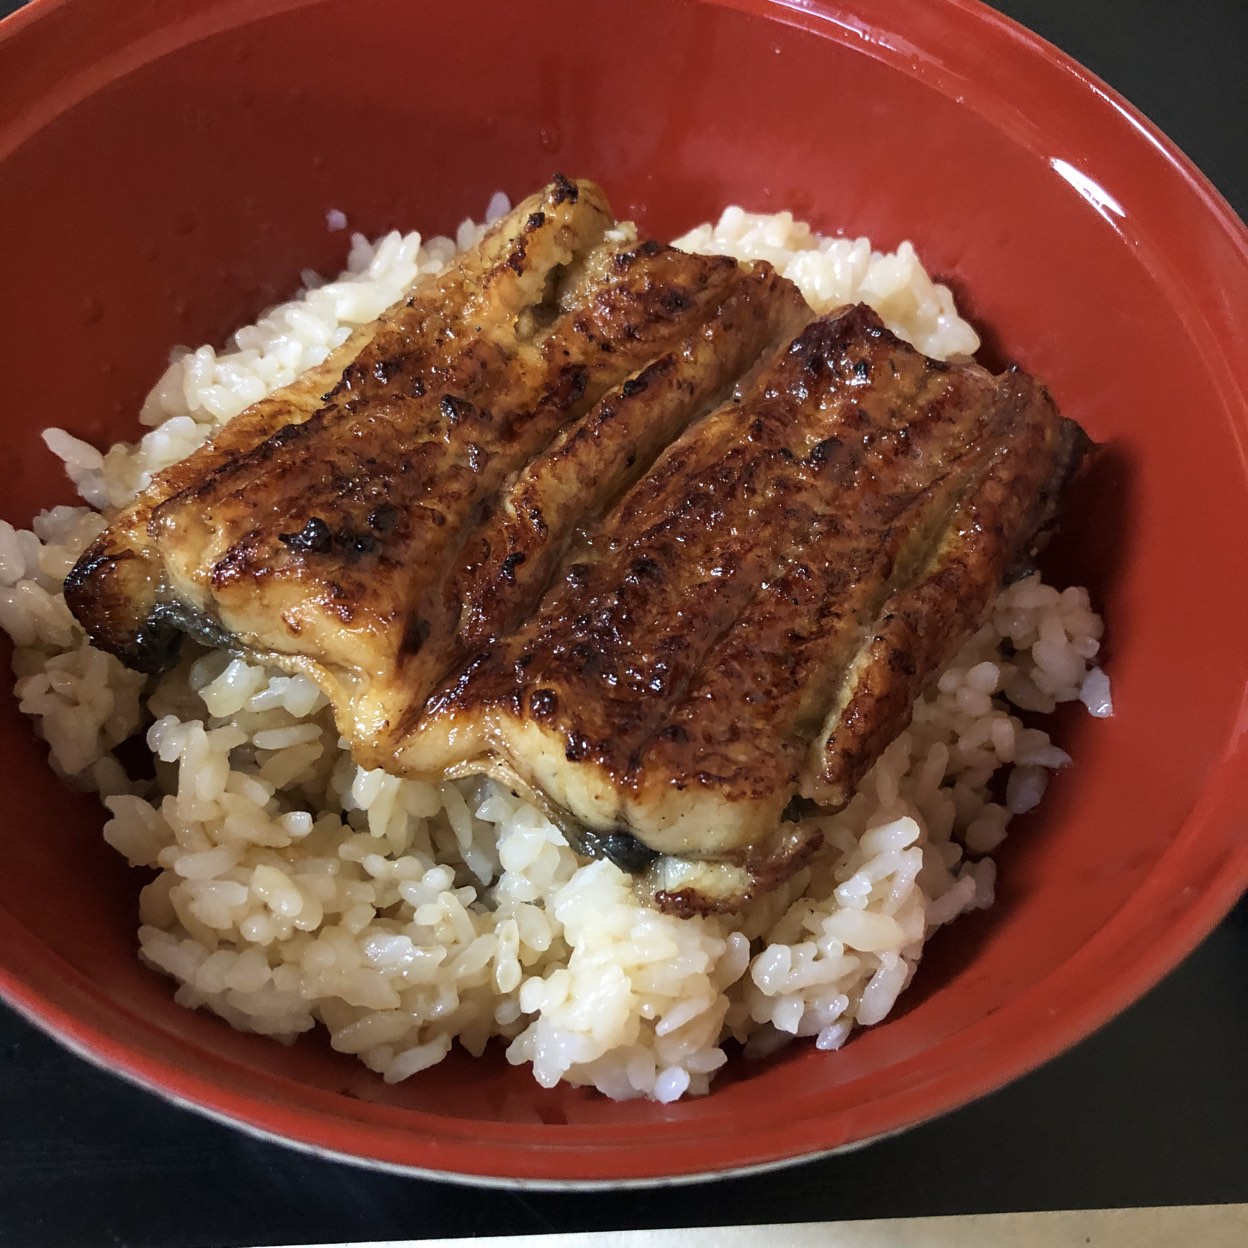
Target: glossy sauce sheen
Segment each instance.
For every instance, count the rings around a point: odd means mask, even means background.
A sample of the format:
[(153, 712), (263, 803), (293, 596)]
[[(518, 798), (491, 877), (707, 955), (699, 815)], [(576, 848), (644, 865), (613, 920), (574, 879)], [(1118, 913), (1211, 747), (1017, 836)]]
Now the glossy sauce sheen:
[(798, 291), (765, 264), (689, 255), (618, 230), (597, 186), (559, 179), (498, 223), (479, 246), (346, 344), (326, 365), (243, 413), (210, 445), (167, 471), (89, 549), (67, 581), (67, 600), (96, 642), (136, 666), (159, 668), (173, 653), (176, 628), (230, 645), (318, 681), (360, 763), (419, 778), (493, 772), (544, 804), (583, 847), (639, 869), (658, 904), (680, 914), (731, 907), (789, 874), (817, 847), (818, 834), (782, 815), (838, 806), (907, 719), (914, 696), (979, 623), (1004, 575), (1031, 554), (1087, 444), (1031, 377), (930, 361), (887, 331), (867, 307), (851, 307), (813, 321)]

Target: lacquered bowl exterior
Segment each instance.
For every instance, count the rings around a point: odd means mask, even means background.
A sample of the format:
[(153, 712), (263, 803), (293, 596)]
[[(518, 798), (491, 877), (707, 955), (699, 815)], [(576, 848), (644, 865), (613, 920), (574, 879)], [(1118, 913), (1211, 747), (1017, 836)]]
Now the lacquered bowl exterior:
[(610, 1182), (722, 1172), (860, 1142), (959, 1105), (1053, 1056), (1136, 998), (1210, 930), (1248, 881), (1244, 618), (1248, 618), (1248, 428), (1244, 384), (1248, 327), (1248, 250), (1242, 225), (1182, 158), (1104, 87), (1034, 38), (969, 0), (813, 0), (799, 7), (766, 0), (404, 3), (399, 0), (173, 0), (128, 4), (42, 0), (0, 27), (0, 237), (7, 308), (2, 342), (3, 517), (17, 524), (71, 493), (37, 434), (54, 423), (99, 443), (134, 434), (133, 413), (173, 344), (215, 340), (297, 285), (303, 267), (338, 268), (346, 241), (324, 225), (332, 207), (369, 235), (394, 226), (447, 231), (501, 188), (519, 196), (557, 169), (602, 181), (618, 210), (663, 237), (738, 201), (756, 209), (790, 208), (823, 229), (868, 234), (882, 247), (910, 238), (986, 333), (988, 358), (1033, 370), (1104, 448), (1051, 559), (1062, 576), (1089, 584), (1107, 619), (1116, 716), (1106, 723), (1065, 715), (1061, 739), (1077, 758), (1002, 851), (999, 906), (938, 936), (898, 1015), (830, 1057), (802, 1047), (766, 1064), (736, 1063), (709, 1098), (670, 1106), (609, 1103), (581, 1090), (544, 1091), (501, 1060), (457, 1060), (393, 1089), (313, 1039), (286, 1049), (174, 1006), (168, 983), (140, 967), (134, 953), (136, 878), (102, 842), (97, 804), (61, 789), (9, 697), (0, 702), (3, 868), (0, 872), (0, 991), (68, 1042), (167, 1095), (293, 1142), (383, 1164), (500, 1180)]

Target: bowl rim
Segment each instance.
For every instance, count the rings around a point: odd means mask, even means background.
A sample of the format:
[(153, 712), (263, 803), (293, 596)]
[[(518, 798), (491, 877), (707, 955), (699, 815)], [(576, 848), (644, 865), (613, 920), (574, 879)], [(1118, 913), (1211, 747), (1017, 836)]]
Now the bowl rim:
[[(0, 993), (25, 1017), (82, 1056), (174, 1102), (269, 1139), (336, 1159), (425, 1177), (511, 1186), (581, 1188), (685, 1182), (762, 1170), (866, 1144), (977, 1099), (1068, 1049), (1142, 995), (1197, 946), (1248, 887), (1248, 837), (1216, 856), (1198, 892), (1191, 886), (1176, 898), (1160, 880), (1162, 864), (1178, 857), (1205, 830), (1248, 823), (1248, 687), (1241, 693), (1240, 714), (1206, 788), (1187, 813), (1152, 873), (1077, 953), (992, 1016), (996, 1042), (969, 1067), (949, 1061), (926, 1077), (871, 1102), (867, 1131), (849, 1114), (828, 1114), (816, 1096), (768, 1131), (714, 1133), (716, 1113), (621, 1141), (599, 1127), (541, 1128), (547, 1135), (535, 1146), (532, 1125), (474, 1123), (411, 1110), (390, 1109), (386, 1123), (333, 1112), (343, 1097), (326, 1093), (312, 1106), (297, 1097), (304, 1086), (290, 1079), (281, 1099), (268, 1078), (260, 1097), (228, 1078), (227, 1062), (206, 1076), (176, 1064), (146, 1035), (139, 1044), (108, 1029), (111, 1007), (81, 973), (50, 956), (64, 980), (49, 992), (34, 973), (49, 962), (41, 953), (0, 964)], [(1159, 129), (1099, 78), (1036, 34), (977, 0), (896, 0), (887, 13), (846, 19), (869, 5), (865, 0), (688, 0), (786, 24), (851, 47), (947, 92), (952, 73), (972, 108), (1000, 117), (996, 79), (1022, 64), (1072, 111), (1112, 112), (1122, 140), (1152, 175), (1181, 183), (1234, 261), (1237, 297), (1213, 309), (1186, 300), (1222, 350), (1210, 361), (1228, 369), (1248, 335), (1248, 230), (1216, 188)], [(93, 0), (34, 0), (0, 23), (0, 65), (20, 48), (23, 60), (40, 68), (38, 40), (45, 37), (57, 74), (29, 69), (17, 85), (32, 105), (68, 74), (68, 103), (23, 112), (24, 132), (0, 126), (0, 158), (101, 85), (157, 57), (222, 29), (315, 4), (319, 0), (179, 0), (133, 40), (124, 25), (108, 56), (87, 61), (65, 32)], [(1114, 953), (1114, 977), (1061, 1012), (1043, 1010), (1039, 998), (1056, 999), (1082, 966), (1103, 964)], [(989, 77), (959, 72), (964, 31), (999, 53)], [(908, 48), (914, 60), (904, 63), (887, 36), (910, 18), (938, 43)], [(1227, 372), (1227, 413), (1238, 404), (1240, 443), (1248, 443), (1248, 391)], [(982, 1018), (959, 1034), (970, 1042), (988, 1022)], [(1163, 938), (1140, 939), (1157, 929), (1157, 915), (1167, 916)], [(442, 1139), (422, 1135), (424, 1124), (436, 1124)], [(0, 932), (17, 923), (0, 909)], [(687, 1145), (695, 1139), (700, 1147), (692, 1162)]]

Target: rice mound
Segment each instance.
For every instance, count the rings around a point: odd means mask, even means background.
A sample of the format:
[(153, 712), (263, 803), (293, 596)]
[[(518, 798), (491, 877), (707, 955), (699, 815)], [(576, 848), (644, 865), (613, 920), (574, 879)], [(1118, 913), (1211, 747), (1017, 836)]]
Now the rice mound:
[[(210, 1009), (236, 1027), (287, 1040), (323, 1024), (333, 1045), (394, 1083), (438, 1063), (456, 1042), (477, 1056), (498, 1036), (511, 1064), (528, 1064), (540, 1085), (590, 1084), (614, 1099), (705, 1094), (730, 1040), (761, 1056), (800, 1036), (822, 1049), (839, 1049), (855, 1026), (881, 1022), (911, 978), (932, 930), (993, 900), (993, 859), (1013, 814), (1031, 809), (1068, 755), (1017, 716), (1081, 697), (1094, 715), (1110, 714), (1109, 681), (1095, 664), (1102, 627), (1082, 588), (1054, 589), (1034, 575), (1003, 590), (984, 626), (916, 703), (912, 725), (893, 742), (840, 814), (815, 817), (827, 849), (796, 877), (736, 915), (675, 919), (638, 904), (627, 875), (608, 862), (581, 860), (540, 813), (491, 780), (419, 783), (356, 766), (337, 735), (325, 698), (309, 680), (189, 643), (177, 667), (152, 682), (91, 647), (60, 596), (63, 577), (112, 512), (246, 407), (320, 361), (358, 325), (376, 317), (422, 275), (439, 271), (485, 227), (466, 220), (455, 240), (391, 233), (373, 243), (355, 234), (346, 272), (330, 283), (306, 272), (302, 293), (236, 334), (227, 349), (180, 350), (143, 405), (143, 439), (101, 452), (58, 429), (44, 434), (89, 506), (43, 511), (28, 532), (0, 521), (0, 623), (14, 639), (15, 696), (48, 745), (52, 767), (74, 786), (99, 792), (110, 814), (103, 836), (134, 865), (156, 873), (140, 894), (139, 955), (178, 983), (178, 1002)], [(945, 288), (930, 281), (909, 244), (880, 255), (863, 239), (822, 238), (786, 213), (760, 217), (734, 208), (677, 241), (687, 249), (766, 259), (797, 283), (816, 311), (861, 299), (919, 349), (942, 358), (973, 353), (979, 342)], [(156, 781), (133, 782), (110, 751), (142, 729), (155, 760)], [(990, 781), (1008, 768), (1003, 804), (990, 799)], [(486, 221), (508, 210), (505, 197), (494, 197)]]

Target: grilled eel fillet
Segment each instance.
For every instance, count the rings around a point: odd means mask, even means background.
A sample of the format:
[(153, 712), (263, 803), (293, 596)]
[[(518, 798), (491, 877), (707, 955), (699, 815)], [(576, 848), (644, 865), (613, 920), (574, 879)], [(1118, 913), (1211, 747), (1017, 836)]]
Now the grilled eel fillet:
[(927, 360), (859, 305), (813, 320), (798, 291), (765, 264), (683, 254), (617, 226), (598, 187), (560, 178), (502, 220), (451, 268), (357, 333), (324, 365), (244, 412), (204, 448), (160, 475), (85, 553), (66, 582), (66, 601), (97, 644), (144, 671), (169, 664), (181, 630), (311, 677), (324, 691), (358, 762), (416, 778), (494, 773), (545, 807), (579, 847), (633, 869), (660, 908), (682, 914), (733, 908), (792, 873), (817, 846), (818, 832), (785, 813), (837, 809), (907, 719), (915, 695), (981, 622), (1004, 576), (1032, 555), (1089, 443), (1030, 376)]

